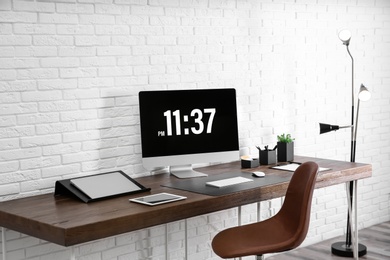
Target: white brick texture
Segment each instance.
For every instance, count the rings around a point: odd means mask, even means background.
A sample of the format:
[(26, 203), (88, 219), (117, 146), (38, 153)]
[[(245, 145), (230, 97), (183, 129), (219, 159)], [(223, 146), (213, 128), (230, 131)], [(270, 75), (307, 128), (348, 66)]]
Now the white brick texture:
[[(358, 182), (359, 229), (390, 220), (390, 91), (390, 3), (386, 1), (338, 1), (204, 0), (48, 0), (42, 1), (20, 0), (0, 0), (0, 201), (51, 192), (57, 179), (121, 169), (133, 177), (148, 174), (141, 164), (138, 101), (137, 93), (141, 90), (236, 87), (239, 118), (240, 148), (248, 147), (250, 153), (256, 153), (255, 145), (274, 145), (278, 134), (289, 131), (295, 138), (295, 154), (349, 161), (350, 133), (346, 129), (319, 136), (319, 122), (347, 125), (350, 121), (351, 62), (345, 47), (338, 38), (337, 32), (345, 27), (353, 33), (349, 48), (355, 60), (355, 88), (364, 83), (372, 93), (371, 100), (360, 105), (356, 161), (373, 164), (373, 177)], [(213, 252), (210, 245), (212, 238), (219, 230), (242, 223), (257, 221), (257, 203), (238, 208), (231, 209), (79, 245), (73, 248), (65, 248), (9, 230), (5, 231), (7, 259), (69, 259), (73, 253), (79, 260), (146, 259), (164, 260), (189, 259), (219, 259)], [(315, 190), (311, 225), (305, 245), (344, 234), (346, 225), (346, 197), (344, 184)], [(260, 203), (260, 218), (265, 219), (276, 213), (280, 207), (282, 198)]]

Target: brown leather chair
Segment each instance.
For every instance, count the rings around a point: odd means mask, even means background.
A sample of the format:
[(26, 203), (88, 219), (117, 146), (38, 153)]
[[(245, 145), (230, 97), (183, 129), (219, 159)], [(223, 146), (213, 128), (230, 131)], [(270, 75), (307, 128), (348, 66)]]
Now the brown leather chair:
[(299, 246), (306, 237), (309, 225), (312, 196), (318, 171), (318, 165), (313, 162), (305, 162), (297, 168), (293, 175), (288, 187), (283, 205), (278, 213), (269, 219), (256, 223), (230, 228), (222, 231), (215, 236), (212, 242), (212, 247), (215, 253), (223, 258), (232, 258), (253, 255), (257, 255), (258, 259), (262, 259), (262, 254), (280, 252), (293, 249)]

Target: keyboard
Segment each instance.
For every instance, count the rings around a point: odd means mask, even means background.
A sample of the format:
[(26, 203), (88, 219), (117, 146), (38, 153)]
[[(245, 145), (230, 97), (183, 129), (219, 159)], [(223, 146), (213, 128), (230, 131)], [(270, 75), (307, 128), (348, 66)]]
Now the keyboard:
[(253, 181), (253, 179), (250, 179), (242, 177), (234, 177), (230, 178), (219, 180), (214, 181), (206, 182), (206, 185), (209, 186), (220, 188), (228, 186), (230, 186)]

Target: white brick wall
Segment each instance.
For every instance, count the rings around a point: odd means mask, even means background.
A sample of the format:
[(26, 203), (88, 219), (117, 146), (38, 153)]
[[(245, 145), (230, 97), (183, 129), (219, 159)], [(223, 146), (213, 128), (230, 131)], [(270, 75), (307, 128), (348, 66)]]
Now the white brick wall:
[[(362, 82), (372, 91), (372, 100), (361, 104), (356, 161), (373, 164), (373, 178), (358, 182), (360, 228), (390, 220), (390, 142), (390, 95), (388, 89), (390, 82), (390, 3), (386, 1), (309, 1), (233, 0), (167, 0), (93, 0), (0, 0), (0, 201), (52, 191), (56, 180), (68, 177), (119, 169), (134, 177), (145, 174), (141, 161), (137, 94), (140, 90), (235, 87), (238, 94), (240, 145), (255, 153), (255, 145), (275, 144), (277, 134), (290, 131), (296, 139), (296, 154), (349, 161), (350, 132), (346, 130), (319, 136), (318, 121), (344, 125), (350, 121), (350, 59), (336, 32), (347, 27), (352, 33), (350, 49), (355, 59), (356, 87)], [(219, 230), (238, 224), (238, 209), (232, 209), (80, 245), (73, 248), (64, 248), (10, 230), (6, 232), (8, 259), (69, 259), (73, 252), (78, 259), (217, 259), (210, 248), (210, 240)], [(344, 184), (315, 191), (311, 226), (305, 245), (343, 234), (346, 224), (346, 198)], [(261, 203), (260, 218), (266, 218), (280, 209), (281, 199)], [(241, 223), (256, 222), (256, 204), (241, 208)], [(168, 253), (164, 245), (168, 241)], [(188, 252), (184, 249), (187, 242)]]

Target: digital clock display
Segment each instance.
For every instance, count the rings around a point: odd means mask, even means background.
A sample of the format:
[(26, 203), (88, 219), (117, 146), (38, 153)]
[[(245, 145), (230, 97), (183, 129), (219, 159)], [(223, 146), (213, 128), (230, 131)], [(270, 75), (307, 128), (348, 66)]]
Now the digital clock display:
[(142, 148), (143, 157), (148, 157), (166, 155), (189, 154), (203, 152), (228, 151), (238, 149), (238, 144), (237, 135), (238, 137), (235, 93), (235, 89), (211, 90), (182, 90), (160, 91), (144, 91), (139, 94), (140, 107)]
[[(184, 134), (186, 135), (190, 134), (190, 129), (192, 134), (196, 134), (197, 135), (202, 134), (206, 129), (206, 133), (211, 134), (212, 132), (212, 128), (214, 117), (216, 112), (216, 108), (206, 108), (202, 110), (200, 109), (193, 109), (190, 114), (190, 116), (193, 120), (194, 126), (190, 128), (184, 128)], [(173, 113), (170, 109), (164, 112), (164, 116), (166, 117), (166, 130), (158, 131), (158, 135), (165, 136), (166, 133), (169, 136), (171, 136), (174, 134), (181, 135), (182, 131), (181, 122), (182, 117), (181, 116), (180, 110), (175, 110)], [(183, 115), (183, 122), (185, 123), (189, 122), (189, 115)], [(203, 113), (210, 114), (206, 123), (203, 120), (204, 118)], [(172, 127), (173, 123), (175, 126), (175, 132), (173, 133)], [(172, 115), (174, 118), (174, 122), (172, 122)], [(205, 124), (207, 125), (205, 129)]]

